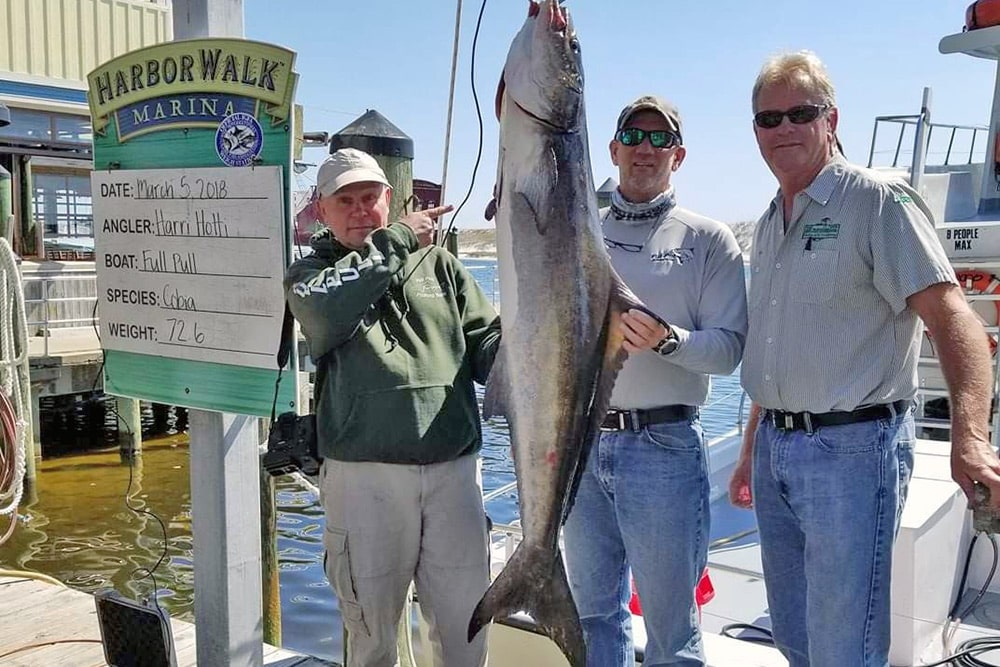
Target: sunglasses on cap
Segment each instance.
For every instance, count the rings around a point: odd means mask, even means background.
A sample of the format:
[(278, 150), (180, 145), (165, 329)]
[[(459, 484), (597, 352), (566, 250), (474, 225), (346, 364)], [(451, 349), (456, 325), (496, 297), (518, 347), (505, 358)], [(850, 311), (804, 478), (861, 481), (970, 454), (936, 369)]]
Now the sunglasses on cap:
[(754, 122), (759, 128), (770, 129), (778, 127), (786, 115), (792, 124), (807, 124), (813, 122), (823, 113), (829, 109), (831, 105), (819, 105), (809, 104), (795, 106), (785, 111), (772, 110), (760, 111), (754, 115)]
[(649, 131), (634, 127), (630, 127), (619, 130), (616, 135), (616, 139), (625, 146), (638, 146), (648, 137), (650, 144), (656, 148), (671, 148), (681, 144), (681, 136), (672, 130), (655, 130)]

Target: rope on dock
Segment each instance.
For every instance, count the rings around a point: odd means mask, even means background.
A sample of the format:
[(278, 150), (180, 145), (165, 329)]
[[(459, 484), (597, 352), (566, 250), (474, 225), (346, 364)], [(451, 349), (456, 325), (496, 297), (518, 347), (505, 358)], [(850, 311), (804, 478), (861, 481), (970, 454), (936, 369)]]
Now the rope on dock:
[(1, 654), (0, 659), (5, 658), (18, 653), (45, 647), (53, 645), (71, 643), (95, 643), (99, 644), (103, 643), (101, 639), (61, 639), (35, 643), (19, 647)]
[(52, 584), (64, 588), (69, 588), (65, 583), (55, 578), (45, 574), (37, 572), (25, 570), (5, 569), (0, 569), (0, 577), (4, 577), (22, 579), (29, 579)]
[(17, 510), (23, 494), (23, 486), (26, 469), (25, 440), (28, 422), (25, 418), (25, 401), (30, 396), (28, 358), (27, 327), (23, 291), (15, 254), (6, 239), (0, 238), (0, 389), (0, 426), (3, 432), (3, 441), (0, 445), (0, 516), (10, 516), (10, 524), (0, 539), (0, 546), (12, 536), (17, 520)]

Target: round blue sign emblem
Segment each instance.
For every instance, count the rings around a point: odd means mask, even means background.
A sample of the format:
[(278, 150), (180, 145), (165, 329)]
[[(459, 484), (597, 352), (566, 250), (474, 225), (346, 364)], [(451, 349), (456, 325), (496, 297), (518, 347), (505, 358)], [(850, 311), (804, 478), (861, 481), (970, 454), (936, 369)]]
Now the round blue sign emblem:
[(260, 155), (263, 143), (262, 129), (256, 118), (248, 113), (236, 112), (226, 117), (220, 124), (217, 131), (215, 141), (217, 153), (222, 161), (227, 165), (235, 167), (242, 167), (249, 166), (256, 157)]

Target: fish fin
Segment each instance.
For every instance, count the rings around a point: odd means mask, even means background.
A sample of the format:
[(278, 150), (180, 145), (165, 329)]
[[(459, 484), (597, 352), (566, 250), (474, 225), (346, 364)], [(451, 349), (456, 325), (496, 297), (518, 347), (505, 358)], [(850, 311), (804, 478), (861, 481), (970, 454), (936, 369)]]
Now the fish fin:
[(522, 542), (517, 548), (500, 574), (486, 592), (473, 613), (468, 630), (470, 642), (485, 625), (495, 618), (506, 618), (521, 611), (530, 615), (540, 630), (555, 642), (573, 667), (586, 667), (586, 649), (578, 612), (570, 590), (560, 550), (556, 547), (554, 558), (548, 549)]
[(619, 326), (622, 312), (613, 297), (606, 315), (604, 331), (602, 335), (604, 352), (588, 414), (586, 430), (583, 437), (581, 452), (574, 471), (572, 481), (565, 499), (562, 518), (563, 522), (567, 519), (575, 501), (575, 497), (592, 447), (599, 437), (601, 425), (610, 407), (612, 393), (617, 376), (628, 356), (622, 346), (624, 339)]
[(505, 343), (501, 341), (493, 366), (487, 379), (484, 395), (482, 414), (483, 418), (487, 419), (494, 416), (507, 416), (509, 389), (505, 360)]
[(502, 172), (493, 188), (493, 195), (491, 200), (487, 205), (484, 216), (486, 220), (493, 220), (496, 215), (498, 209), (500, 197), (500, 191), (502, 183)]
[(660, 316), (654, 312), (641, 301), (624, 282), (612, 267), (612, 289), (611, 298), (612, 310), (617, 310), (619, 315), (631, 309), (635, 309), (643, 312), (647, 314), (665, 327), (669, 326), (667, 322)]
[(620, 325), (622, 314), (631, 309), (642, 310), (666, 326), (661, 318), (650, 310), (631, 290), (611, 266), (612, 284), (604, 331), (604, 353), (587, 420), (587, 427), (582, 442), (582, 448), (564, 504), (563, 523), (568, 516), (574, 503), (577, 490), (593, 443), (598, 439), (601, 425), (610, 407), (611, 396), (617, 377), (628, 355), (623, 346), (624, 339)]
[(511, 215), (513, 220), (518, 220), (529, 219), (540, 234), (544, 235), (545, 231), (545, 226), (544, 221), (540, 219), (533, 205), (526, 195), (520, 192), (514, 192), (511, 203), (512, 207)]
[(498, 84), (495, 100), (495, 111), (497, 119), (501, 120), (503, 99), (506, 86), (503, 71), (501, 74)]

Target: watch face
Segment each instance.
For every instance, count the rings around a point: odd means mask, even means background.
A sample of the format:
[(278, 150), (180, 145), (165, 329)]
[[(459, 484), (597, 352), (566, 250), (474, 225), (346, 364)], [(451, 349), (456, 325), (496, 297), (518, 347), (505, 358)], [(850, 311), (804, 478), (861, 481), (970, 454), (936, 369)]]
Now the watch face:
[(669, 338), (662, 341), (656, 346), (656, 352), (661, 355), (667, 355), (675, 351), (678, 345), (676, 338)]

